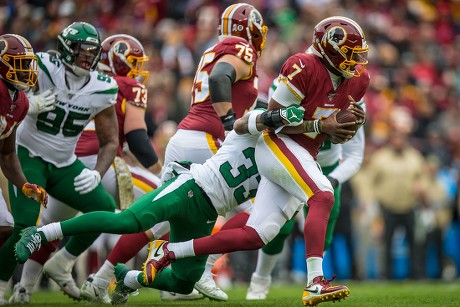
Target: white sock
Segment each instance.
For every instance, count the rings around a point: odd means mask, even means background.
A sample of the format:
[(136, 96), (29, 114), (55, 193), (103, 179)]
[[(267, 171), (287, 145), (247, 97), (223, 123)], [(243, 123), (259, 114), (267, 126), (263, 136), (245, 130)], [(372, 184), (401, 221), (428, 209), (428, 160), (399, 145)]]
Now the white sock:
[(110, 281), (114, 275), (114, 266), (110, 261), (106, 260), (96, 274), (95, 273), (94, 280), (95, 284), (100, 287), (107, 288), (110, 282)]
[(271, 255), (264, 253), (262, 249), (259, 249), (258, 254), (257, 264), (255, 272), (259, 277), (266, 278), (270, 277), (273, 270), (276, 264), (280, 254)]
[(318, 276), (323, 276), (323, 271), (322, 266), (323, 258), (319, 257), (309, 257), (311, 258), (307, 258), (306, 262), (307, 266), (307, 274), (308, 272), (307, 281), (308, 279), (307, 284), (308, 285), (312, 283), (314, 278)]
[(223, 254), (211, 254), (213, 255), (209, 255), (205, 266), (205, 270), (203, 274), (211, 274), (212, 269), (215, 263), (222, 255)]
[(193, 239), (188, 241), (177, 243), (168, 243), (167, 247), (169, 251), (170, 251), (174, 252), (176, 260), (177, 259), (178, 259), (195, 256), (193, 245)]
[(67, 260), (75, 262), (78, 256), (76, 256), (72, 254), (67, 250), (65, 246), (57, 253), (61, 252), (62, 254)]
[(61, 226), (59, 222), (54, 222), (56, 223), (51, 223), (37, 228), (37, 231), (42, 231), (47, 241), (50, 242), (56, 240), (61, 239), (64, 237), (62, 231)]
[(0, 280), (0, 297), (4, 297), (8, 286), (8, 281), (6, 281)]
[(143, 287), (138, 281), (138, 275), (143, 273), (140, 271), (134, 270), (130, 270), (126, 275), (124, 279), (124, 285), (132, 289), (138, 289)]
[(22, 273), (20, 281), (20, 285), (26, 289), (28, 293), (32, 293), (35, 286), (43, 270), (43, 265), (40, 263), (34, 260), (30, 259), (28, 259), (25, 263), (23, 267)]

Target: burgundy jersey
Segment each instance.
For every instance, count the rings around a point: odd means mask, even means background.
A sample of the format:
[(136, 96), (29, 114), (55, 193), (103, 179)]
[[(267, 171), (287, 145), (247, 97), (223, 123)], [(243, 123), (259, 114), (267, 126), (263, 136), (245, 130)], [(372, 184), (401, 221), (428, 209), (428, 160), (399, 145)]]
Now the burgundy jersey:
[[(126, 104), (127, 102), (139, 107), (146, 109), (147, 105), (147, 90), (144, 85), (131, 78), (123, 76), (114, 76), (119, 88), (117, 100), (115, 107), (118, 122), (119, 140), (119, 147), (116, 155), (121, 155), (123, 145), (126, 139), (124, 133), (124, 128)], [(85, 156), (98, 154), (99, 148), (99, 144), (95, 130), (94, 122), (91, 122), (85, 129), (79, 139), (75, 152), (77, 156)]]
[(16, 126), (18, 126), (27, 114), (29, 106), (29, 103), (26, 94), (22, 91), (17, 91), (17, 99), (13, 101), (9, 93), (7, 86), (3, 80), (0, 80), (0, 95), (1, 99), (0, 108), (0, 140), (5, 139), (10, 136)]
[(236, 82), (232, 85), (232, 108), (237, 119), (241, 117), (254, 105), (258, 95), (256, 66), (257, 56), (256, 52), (250, 44), (246, 40), (236, 37), (230, 37), (210, 48), (203, 53), (202, 57), (197, 69), (192, 90), (192, 97), (191, 106), (188, 114), (178, 125), (178, 129), (194, 130), (207, 132), (223, 141), (225, 132), (221, 121), (214, 109), (210, 100), (209, 85), (209, 76), (217, 61), (223, 56), (227, 54), (237, 56), (252, 66), (252, 71), (250, 77)]
[[(329, 73), (316, 55), (304, 53), (299, 53), (290, 57), (285, 63), (280, 72), (283, 80), (294, 95), (301, 101), (301, 105), (305, 108), (304, 119), (308, 120), (323, 119), (329, 117), (334, 111), (348, 108), (350, 104), (348, 97), (349, 94), (357, 102), (362, 99), (369, 85), (370, 81), (369, 74), (365, 69), (359, 77), (354, 77), (350, 79), (344, 79), (335, 91)], [(293, 140), (310, 152), (315, 159), (321, 145), (326, 138), (326, 134), (306, 133), (302, 134), (289, 135)]]

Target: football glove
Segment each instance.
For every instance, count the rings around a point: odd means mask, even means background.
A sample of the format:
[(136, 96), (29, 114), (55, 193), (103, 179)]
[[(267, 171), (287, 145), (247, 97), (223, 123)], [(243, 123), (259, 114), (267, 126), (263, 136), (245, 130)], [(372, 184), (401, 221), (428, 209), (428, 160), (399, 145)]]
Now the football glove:
[(55, 108), (56, 96), (50, 88), (42, 93), (37, 95), (28, 95), (29, 104), (29, 108), (28, 113), (34, 115), (53, 110)]
[(82, 170), (82, 171), (74, 180), (75, 190), (81, 194), (85, 194), (90, 192), (96, 188), (100, 182), (101, 181), (101, 177), (99, 172), (95, 170), (91, 170), (87, 168), (86, 168)]
[(285, 107), (280, 109), (280, 115), (282, 119), (286, 122), (287, 122), (286, 126), (298, 126), (302, 124), (305, 110), (302, 106), (298, 105), (290, 105), (292, 106)]
[(22, 191), (24, 195), (35, 200), (40, 203), (40, 204), (46, 208), (47, 204), (48, 198), (47, 192), (40, 186), (26, 182), (22, 187)]

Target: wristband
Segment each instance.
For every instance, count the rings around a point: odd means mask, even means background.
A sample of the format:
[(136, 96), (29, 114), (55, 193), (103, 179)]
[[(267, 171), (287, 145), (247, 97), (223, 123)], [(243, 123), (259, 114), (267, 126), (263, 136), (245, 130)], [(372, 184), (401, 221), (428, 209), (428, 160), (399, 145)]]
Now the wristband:
[(248, 120), (248, 130), (249, 134), (254, 135), (260, 133), (260, 132), (257, 128), (257, 116), (261, 113), (256, 113), (254, 112), (250, 114)]

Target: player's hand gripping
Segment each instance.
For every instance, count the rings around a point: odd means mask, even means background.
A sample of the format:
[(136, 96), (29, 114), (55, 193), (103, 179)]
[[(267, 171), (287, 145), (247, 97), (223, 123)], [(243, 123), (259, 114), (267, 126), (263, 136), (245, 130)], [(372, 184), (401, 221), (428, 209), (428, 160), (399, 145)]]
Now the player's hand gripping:
[(357, 120), (356, 124), (361, 125), (362, 125), (365, 123), (366, 119), (366, 114), (362, 106), (360, 105), (349, 95), (348, 98), (350, 102), (350, 106), (348, 109), (356, 116), (358, 120)]
[(40, 203), (40, 204), (46, 208), (48, 200), (48, 195), (46, 191), (41, 186), (27, 182), (22, 186), (22, 191), (24, 195), (35, 200)]
[(305, 110), (302, 106), (298, 105), (293, 105), (279, 109), (280, 115), (281, 119), (282, 117), (283, 123), (287, 126), (298, 126), (302, 124)]
[(34, 115), (53, 110), (55, 108), (56, 96), (50, 88), (42, 93), (37, 95), (28, 95), (29, 105), (29, 107), (28, 114), (32, 114)]
[(98, 185), (100, 183), (101, 179), (100, 173), (96, 170), (91, 170), (87, 168), (86, 168), (82, 170), (82, 171), (74, 180), (75, 190), (81, 194), (85, 194), (90, 192), (95, 189)]

